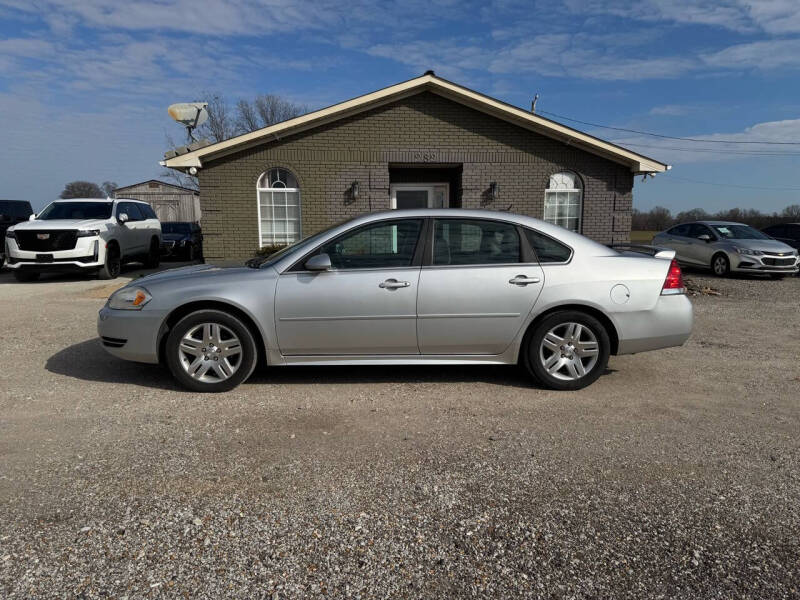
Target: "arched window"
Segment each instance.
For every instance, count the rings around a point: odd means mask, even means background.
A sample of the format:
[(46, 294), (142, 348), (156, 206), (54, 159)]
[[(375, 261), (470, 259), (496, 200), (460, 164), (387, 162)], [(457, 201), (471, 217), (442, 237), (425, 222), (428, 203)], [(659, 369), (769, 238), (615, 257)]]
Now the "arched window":
[(544, 210), (544, 220), (576, 232), (581, 232), (582, 201), (583, 189), (580, 178), (573, 172), (559, 172), (551, 176), (545, 193)]
[(259, 230), (259, 238), (260, 246), (279, 245), (286, 245), (301, 239), (301, 208), (300, 189), (296, 178), (290, 171), (280, 168), (273, 168), (262, 174), (257, 183)]

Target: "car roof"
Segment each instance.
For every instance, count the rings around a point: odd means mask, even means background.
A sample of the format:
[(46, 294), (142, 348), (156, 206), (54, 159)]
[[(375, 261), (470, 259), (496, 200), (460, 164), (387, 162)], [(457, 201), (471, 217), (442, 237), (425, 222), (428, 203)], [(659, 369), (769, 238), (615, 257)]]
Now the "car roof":
[(113, 199), (109, 198), (69, 198), (67, 199), (58, 199), (54, 201), (55, 203), (70, 202), (76, 202), (74, 201), (83, 202), (93, 202), (102, 203), (113, 202)]
[(717, 220), (704, 220), (702, 221), (697, 221), (697, 223), (708, 225), (748, 225), (740, 222), (729, 221)]

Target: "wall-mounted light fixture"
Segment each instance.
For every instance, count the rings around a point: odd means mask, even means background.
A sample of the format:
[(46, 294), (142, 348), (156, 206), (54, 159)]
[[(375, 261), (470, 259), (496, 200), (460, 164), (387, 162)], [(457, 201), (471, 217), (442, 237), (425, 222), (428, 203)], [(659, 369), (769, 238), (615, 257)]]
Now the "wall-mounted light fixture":
[(359, 181), (355, 181), (353, 182), (352, 182), (350, 190), (352, 199), (357, 200), (359, 196)]
[(499, 187), (497, 183), (495, 182), (490, 182), (489, 187), (489, 195), (492, 201), (493, 201), (497, 200), (499, 193)]

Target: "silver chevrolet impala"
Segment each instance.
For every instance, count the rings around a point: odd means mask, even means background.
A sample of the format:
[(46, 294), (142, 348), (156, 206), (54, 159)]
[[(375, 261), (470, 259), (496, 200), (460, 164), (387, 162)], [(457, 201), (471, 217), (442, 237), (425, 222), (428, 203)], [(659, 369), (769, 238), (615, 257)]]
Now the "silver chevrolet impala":
[(685, 295), (680, 269), (671, 250), (617, 251), (562, 228), (527, 216), (481, 210), (421, 209), (370, 213), (310, 236), (266, 258), (251, 260), (239, 269), (200, 265), (157, 273), (135, 281), (113, 294), (99, 314), (98, 329), (103, 346), (116, 357), (148, 363), (165, 363), (182, 386), (195, 391), (224, 392), (247, 380), (259, 362), (269, 366), (431, 364), (522, 364), (542, 385), (559, 390), (581, 389), (604, 373), (610, 355), (634, 353), (684, 344), (690, 333), (693, 317), (691, 304)]

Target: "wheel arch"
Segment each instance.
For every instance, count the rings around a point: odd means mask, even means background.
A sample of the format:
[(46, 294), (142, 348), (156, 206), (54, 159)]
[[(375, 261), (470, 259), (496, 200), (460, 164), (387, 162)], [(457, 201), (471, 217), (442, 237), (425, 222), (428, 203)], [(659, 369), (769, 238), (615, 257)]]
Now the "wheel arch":
[(608, 315), (598, 308), (590, 305), (578, 303), (569, 303), (552, 306), (535, 316), (533, 320), (529, 323), (523, 336), (518, 354), (518, 361), (523, 360), (524, 354), (527, 350), (528, 341), (537, 324), (550, 315), (556, 312), (567, 310), (573, 310), (583, 312), (597, 318), (606, 330), (608, 335), (611, 346), (610, 351), (610, 355), (616, 355), (619, 347), (619, 335), (615, 325)]
[(159, 329), (157, 350), (159, 363), (163, 363), (165, 355), (165, 346), (169, 331), (185, 316), (199, 310), (218, 310), (232, 314), (241, 320), (253, 336), (258, 350), (257, 365), (266, 363), (266, 340), (255, 320), (248, 312), (234, 304), (217, 300), (197, 300), (179, 306), (169, 313)]

